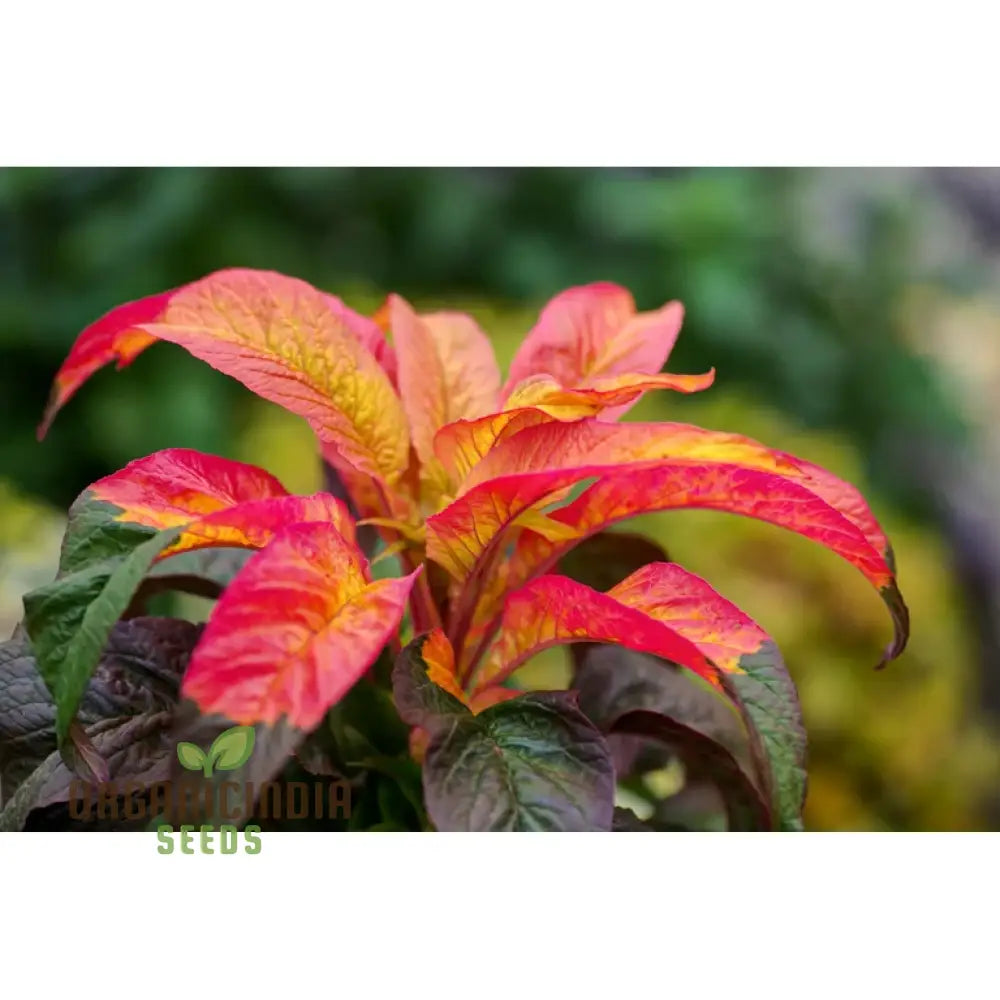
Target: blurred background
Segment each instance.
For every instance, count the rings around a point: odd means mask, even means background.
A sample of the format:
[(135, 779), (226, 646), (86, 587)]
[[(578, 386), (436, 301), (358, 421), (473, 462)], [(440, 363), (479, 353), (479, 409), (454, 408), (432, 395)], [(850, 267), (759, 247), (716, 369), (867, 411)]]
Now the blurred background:
[[(858, 572), (817, 546), (770, 526), (705, 512), (670, 513), (642, 519), (675, 557), (743, 607), (777, 639), (801, 693), (811, 748), (807, 827), (814, 830), (1000, 830), (1000, 171), (954, 170), (26, 169), (0, 171), (0, 628), (5, 638), (21, 618), (21, 594), (53, 576), (65, 509), (88, 483), (157, 448), (185, 446), (262, 464), (294, 490), (319, 489), (320, 475), (307, 427), (166, 343), (145, 352), (125, 374), (102, 371), (68, 404), (42, 445), (34, 438), (53, 375), (81, 329), (112, 307), (231, 266), (268, 268), (299, 276), (371, 312), (392, 289), (422, 307), (464, 308), (492, 335), (504, 365), (550, 295), (571, 285), (604, 279), (628, 285), (643, 310), (680, 298), (688, 311), (670, 371), (718, 370), (716, 386), (698, 397), (661, 394), (643, 401), (629, 419), (673, 419), (743, 433), (823, 465), (860, 486), (892, 538), (914, 626), (909, 650), (883, 673), (871, 670), (890, 632), (884, 608)], [(540, 682), (564, 668), (550, 658), (533, 666)]]

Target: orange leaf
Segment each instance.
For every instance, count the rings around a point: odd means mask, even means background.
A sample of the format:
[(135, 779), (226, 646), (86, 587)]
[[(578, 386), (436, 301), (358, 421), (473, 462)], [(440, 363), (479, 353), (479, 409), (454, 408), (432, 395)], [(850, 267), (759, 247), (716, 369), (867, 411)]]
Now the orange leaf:
[(565, 387), (549, 375), (533, 375), (517, 385), (506, 400), (505, 409), (510, 410), (531, 406), (543, 408), (549, 414), (560, 419), (573, 419), (597, 414), (605, 410), (634, 402), (647, 391), (662, 389), (691, 393), (707, 389), (713, 384), (715, 373), (714, 369), (700, 375), (634, 373), (594, 377), (583, 387)]
[(688, 393), (705, 390), (714, 383), (714, 369), (703, 375), (650, 375), (632, 374), (593, 378), (588, 388), (565, 388), (548, 375), (535, 375), (518, 384), (508, 399), (503, 412), (471, 420), (461, 420), (444, 426), (435, 437), (434, 445), (437, 456), (457, 484), (463, 484), (470, 471), (496, 445), (528, 427), (555, 420), (568, 422), (591, 416), (606, 417), (638, 399), (646, 390), (667, 389)]
[[(674, 301), (654, 312), (638, 314), (631, 293), (625, 288), (609, 283), (595, 283), (569, 289), (554, 297), (543, 310), (536, 325), (522, 343), (511, 365), (508, 379), (502, 391), (502, 399), (506, 400), (519, 383), (533, 375), (548, 374), (565, 387), (587, 386), (594, 377), (631, 373), (654, 374), (662, 369), (678, 336), (683, 319), (683, 306)], [(612, 416), (619, 416), (632, 404), (624, 404)]]
[(497, 409), (500, 377), (490, 341), (470, 316), (445, 312), (418, 316), (403, 298), (393, 295), (388, 301), (389, 315), (399, 361), (399, 383), (402, 400), (409, 422), (414, 446), (423, 468), (423, 478), (430, 481), (438, 494), (448, 485), (434, 451), (434, 436), (440, 428), (454, 420), (475, 418)]
[(428, 635), (421, 649), (421, 656), (427, 668), (427, 675), (430, 680), (464, 704), (468, 704), (466, 697), (456, 679), (454, 652), (444, 632), (440, 629), (434, 629)]
[(448, 424), (436, 434), (434, 442), (435, 453), (456, 484), (463, 484), (469, 473), (501, 439), (508, 437), (527, 427), (549, 422), (553, 419), (545, 410), (537, 408), (525, 408), (493, 414), (473, 420), (461, 420)]

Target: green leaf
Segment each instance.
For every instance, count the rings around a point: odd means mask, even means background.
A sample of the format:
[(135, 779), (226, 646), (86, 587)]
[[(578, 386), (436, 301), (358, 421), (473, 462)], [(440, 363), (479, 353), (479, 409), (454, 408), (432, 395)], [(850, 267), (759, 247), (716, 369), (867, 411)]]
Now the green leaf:
[(206, 761), (206, 755), (202, 749), (193, 743), (181, 741), (177, 745), (177, 756), (180, 763), (185, 769), (193, 771), (201, 771)]
[(357, 763), (360, 767), (377, 772), (393, 780), (400, 791), (415, 811), (421, 826), (425, 825), (426, 818), (422, 790), (422, 774), (420, 766), (409, 755), (405, 757), (375, 757), (362, 760)]
[(420, 811), (416, 810), (403, 789), (394, 781), (380, 774), (376, 781), (377, 788), (376, 795), (382, 823), (391, 825), (393, 829), (415, 831), (420, 828)]
[[(31, 640), (39, 670), (53, 696), (56, 707), (56, 733), (60, 746), (65, 744), (70, 725), (115, 624), (127, 608), (137, 588), (159, 552), (176, 538), (181, 529), (175, 528), (146, 537), (137, 547), (124, 554), (118, 552), (91, 565), (82, 565), (83, 554), (96, 555), (95, 546), (71, 548), (70, 565), (81, 567), (24, 596), (25, 626)], [(113, 533), (101, 536), (122, 539)], [(127, 530), (132, 542), (135, 535)]]
[(803, 830), (802, 815), (807, 783), (806, 762), (807, 739), (802, 719), (800, 703), (794, 684), (774, 643), (769, 641), (755, 654), (742, 656), (738, 664), (745, 673), (725, 675), (724, 680), (741, 702), (759, 735), (762, 746), (758, 754), (770, 775), (774, 808), (782, 830), (789, 831)]
[(59, 576), (66, 576), (111, 558), (126, 556), (157, 533), (154, 528), (116, 520), (121, 512), (119, 508), (106, 502), (96, 499), (88, 488), (69, 508), (67, 526), (60, 553)]
[(226, 587), (254, 553), (248, 549), (228, 547), (220, 547), (181, 552), (167, 557), (153, 567), (148, 575), (147, 580), (196, 579), (215, 586), (213, 592), (219, 592)]
[(212, 744), (208, 755), (216, 769), (226, 771), (235, 770), (242, 766), (249, 758), (253, 750), (255, 739), (255, 732), (252, 726), (235, 726), (220, 734)]
[(400, 654), (393, 669), (393, 691), (397, 709), (404, 720), (427, 731), (429, 738), (423, 766), (424, 799), (428, 816), (438, 831), (571, 831), (611, 830), (614, 805), (615, 783), (613, 763), (605, 739), (576, 705), (576, 695), (566, 692), (532, 693), (501, 703), (474, 715), (463, 703), (430, 680), (421, 653), (427, 636), (414, 639)]
[(129, 615), (145, 613), (150, 601), (160, 595), (170, 593), (191, 595), (209, 600), (216, 600), (253, 553), (249, 550), (234, 548), (189, 550), (170, 556), (156, 563), (150, 570), (137, 590), (129, 609)]
[(567, 692), (530, 693), (492, 707), (477, 715), (454, 716), (445, 724), (433, 724), (424, 763), (424, 791), (428, 815), (438, 830), (448, 831), (610, 831), (614, 806), (614, 770), (604, 738), (575, 705), (575, 698)]
[(392, 695), (385, 689), (363, 678), (351, 688), (338, 704), (333, 707), (331, 714), (349, 722), (354, 729), (362, 734), (380, 755), (391, 756), (408, 753), (409, 741), (409, 729), (402, 721), (393, 701)]

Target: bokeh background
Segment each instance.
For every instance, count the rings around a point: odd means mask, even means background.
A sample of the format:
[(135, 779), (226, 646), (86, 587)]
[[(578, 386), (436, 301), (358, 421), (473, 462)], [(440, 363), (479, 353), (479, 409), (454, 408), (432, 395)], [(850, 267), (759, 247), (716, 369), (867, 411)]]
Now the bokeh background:
[[(34, 437), (53, 375), (79, 330), (113, 306), (231, 266), (269, 268), (300, 276), (369, 312), (393, 289), (422, 307), (464, 307), (492, 334), (504, 364), (548, 297), (570, 285), (601, 279), (627, 284), (642, 309), (679, 297), (688, 312), (671, 371), (718, 370), (715, 388), (696, 397), (660, 394), (643, 401), (629, 419), (675, 419), (743, 433), (826, 466), (862, 487), (892, 538), (914, 626), (909, 650), (884, 672), (871, 670), (889, 633), (885, 609), (858, 573), (822, 549), (777, 528), (706, 512), (670, 513), (642, 519), (672, 554), (757, 618), (777, 639), (801, 691), (811, 754), (807, 826), (815, 830), (967, 830), (1000, 828), (1000, 171), (882, 170), (21, 169), (0, 171), (0, 630), (6, 637), (20, 618), (22, 593), (52, 578), (65, 508), (88, 483), (155, 449), (183, 445), (262, 464), (297, 491), (320, 488), (319, 471), (307, 427), (166, 343), (146, 352), (125, 374), (103, 371), (71, 401), (42, 445)], [(529, 666), (528, 677), (545, 684), (566, 668), (548, 656)]]

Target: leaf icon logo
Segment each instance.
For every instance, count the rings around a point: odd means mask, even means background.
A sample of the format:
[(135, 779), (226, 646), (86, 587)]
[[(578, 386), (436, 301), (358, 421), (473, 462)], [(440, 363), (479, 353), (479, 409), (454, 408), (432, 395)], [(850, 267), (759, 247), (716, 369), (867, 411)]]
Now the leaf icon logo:
[(242, 766), (249, 758), (253, 750), (255, 739), (255, 730), (249, 726), (235, 726), (221, 733), (213, 742), (207, 753), (191, 742), (180, 742), (177, 746), (177, 754), (180, 764), (186, 769), (194, 771), (201, 770), (206, 778), (211, 777), (214, 770), (232, 771)]

